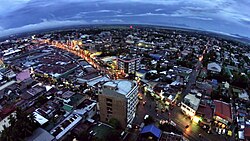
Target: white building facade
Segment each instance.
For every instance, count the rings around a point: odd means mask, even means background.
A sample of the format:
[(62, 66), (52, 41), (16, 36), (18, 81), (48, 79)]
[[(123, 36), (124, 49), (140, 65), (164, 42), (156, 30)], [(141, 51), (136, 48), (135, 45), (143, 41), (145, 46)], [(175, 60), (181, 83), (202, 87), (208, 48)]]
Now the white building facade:
[(123, 70), (125, 74), (126, 73), (128, 74), (130, 73), (134, 73), (138, 70), (140, 69), (140, 62), (141, 58), (128, 58), (122, 57), (124, 58), (119, 58), (117, 59), (118, 67), (119, 70)]

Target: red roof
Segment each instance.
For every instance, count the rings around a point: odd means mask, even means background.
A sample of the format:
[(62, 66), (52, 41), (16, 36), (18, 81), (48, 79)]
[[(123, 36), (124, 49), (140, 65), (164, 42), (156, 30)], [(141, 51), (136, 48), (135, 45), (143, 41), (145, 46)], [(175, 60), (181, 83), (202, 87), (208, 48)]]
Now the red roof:
[(228, 103), (223, 102), (218, 100), (214, 100), (215, 108), (214, 115), (219, 116), (224, 119), (229, 120), (227, 121), (232, 121), (232, 116), (231, 105)]
[(212, 119), (213, 115), (213, 111), (211, 107), (207, 105), (200, 105), (197, 111), (197, 113), (200, 113), (205, 115), (203, 116), (207, 119)]
[(246, 127), (244, 130), (244, 136), (250, 138), (250, 127)]
[(5, 108), (0, 111), (0, 119), (3, 119), (12, 113), (15, 109), (12, 107), (7, 107), (9, 108)]

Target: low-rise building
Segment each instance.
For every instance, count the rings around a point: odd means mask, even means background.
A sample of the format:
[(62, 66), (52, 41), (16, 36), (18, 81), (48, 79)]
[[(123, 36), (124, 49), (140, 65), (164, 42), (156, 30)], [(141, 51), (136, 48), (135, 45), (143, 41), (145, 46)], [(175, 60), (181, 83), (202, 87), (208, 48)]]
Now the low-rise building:
[(32, 134), (32, 135), (24, 139), (26, 141), (54, 141), (55, 139), (55, 137), (50, 134), (50, 133), (45, 130), (41, 128), (37, 128)]
[(148, 139), (155, 141), (158, 141), (160, 139), (162, 132), (159, 128), (152, 124), (150, 125), (144, 126), (141, 132), (140, 133), (140, 138), (141, 140)]
[(61, 122), (55, 127), (50, 131), (50, 135), (51, 134), (58, 140), (60, 139), (71, 130), (82, 120), (82, 117), (80, 115), (76, 114), (72, 113), (74, 114), (71, 114), (68, 116)]
[(141, 58), (137, 56), (131, 56), (133, 55), (129, 56), (128, 55), (126, 56), (121, 56), (117, 58), (118, 69), (123, 71), (123, 72), (128, 74), (130, 73), (134, 73), (138, 70), (140, 69), (140, 64)]
[(91, 122), (93, 121), (92, 118), (96, 115), (97, 111), (97, 102), (93, 100), (85, 99), (81, 104), (76, 107), (76, 110), (74, 110), (74, 113), (76, 113), (82, 116), (84, 118), (81, 120), (87, 120)]
[(214, 119), (218, 122), (222, 123), (226, 125), (228, 125), (228, 124), (233, 122), (232, 112), (231, 105), (228, 103), (222, 101), (216, 100), (214, 100), (214, 106), (215, 104), (214, 113)]
[(207, 65), (207, 70), (211, 72), (212, 73), (220, 73), (222, 69), (222, 67), (218, 64), (214, 62), (210, 63)]
[(183, 101), (181, 103), (181, 109), (184, 114), (191, 117), (191, 118), (195, 116), (196, 112), (198, 109), (200, 103), (201, 93), (196, 93), (198, 94), (189, 94), (185, 96)]

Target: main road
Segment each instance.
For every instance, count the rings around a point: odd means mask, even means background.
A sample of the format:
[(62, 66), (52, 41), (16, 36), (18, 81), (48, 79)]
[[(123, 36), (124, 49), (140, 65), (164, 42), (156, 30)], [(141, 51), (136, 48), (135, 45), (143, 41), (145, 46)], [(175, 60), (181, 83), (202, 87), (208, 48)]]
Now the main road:
[(106, 74), (112, 79), (116, 79), (116, 78), (113, 73), (114, 72), (112, 72), (101, 65), (97, 63), (88, 55), (87, 56), (86, 50), (80, 49), (82, 48), (77, 48), (71, 45), (65, 44), (67, 43), (62, 43), (58, 41), (52, 41), (40, 39), (41, 40), (37, 40), (41, 43), (45, 43), (54, 47), (65, 50), (66, 51), (70, 52), (75, 55), (80, 57), (86, 61), (95, 68), (100, 71), (105, 73)]

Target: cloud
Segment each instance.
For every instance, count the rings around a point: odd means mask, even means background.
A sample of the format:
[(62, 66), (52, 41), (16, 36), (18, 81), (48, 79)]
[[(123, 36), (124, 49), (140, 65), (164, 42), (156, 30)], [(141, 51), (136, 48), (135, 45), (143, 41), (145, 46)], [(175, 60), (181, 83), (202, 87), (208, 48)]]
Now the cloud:
[(10, 0), (12, 1), (8, 0), (1, 0), (0, 3), (1, 1), (0, 8), (0, 15), (3, 15), (11, 12), (21, 8), (25, 6), (27, 3), (31, 1), (32, 0)]
[(184, 17), (192, 19), (201, 20), (208, 21), (212, 21), (213, 19), (214, 18), (207, 17), (203, 17), (197, 16), (187, 13), (180, 13), (180, 11), (178, 11), (178, 12), (170, 14), (162, 13), (150, 13), (152, 12), (139, 14), (126, 15), (128, 14), (120, 15), (114, 15), (117, 17), (137, 17), (156, 16), (172, 17)]
[(162, 13), (154, 13), (148, 12), (148, 13), (134, 14), (123, 14), (115, 15), (115, 17), (134, 17), (149, 16), (172, 16), (170, 14)]
[(111, 19), (110, 22), (122, 23), (125, 22), (121, 19)]
[(64, 21), (57, 21), (53, 20), (53, 21), (44, 20), (43, 22), (35, 24), (31, 24), (20, 27), (8, 29), (5, 29), (1, 30), (0, 34), (0, 38), (2, 36), (7, 36), (12, 34), (16, 34), (24, 32), (28, 32), (32, 31), (45, 29), (52, 28), (61, 27), (65, 26), (78, 25), (87, 24), (87, 22), (83, 20), (73, 21), (68, 21), (70, 20)]
[(210, 21), (214, 20), (212, 18), (204, 17), (196, 17), (192, 16), (194, 17), (188, 17), (188, 18), (200, 20)]
[(96, 24), (109, 23), (123, 23), (125, 22), (121, 19), (109, 19), (105, 20), (95, 19), (96, 20), (92, 20), (91, 23)]
[(109, 10), (105, 9), (107, 10), (104, 9), (103, 10), (89, 11), (80, 12), (75, 15), (76, 16), (71, 17), (71, 19), (78, 19), (82, 18), (88, 14), (97, 13), (113, 13), (118, 14), (122, 12), (119, 10)]
[(158, 8), (160, 9), (155, 9), (156, 12), (164, 10), (162, 9)]
[(100, 20), (96, 19), (91, 21), (93, 23), (105, 23), (105, 21), (104, 20)]
[[(210, 27), (216, 29), (218, 29), (216, 24), (223, 23), (219, 25), (227, 25), (231, 27), (232, 25), (236, 27), (234, 31), (239, 32), (246, 31), (241, 29), (249, 29), (250, 25), (250, 7), (249, 9), (250, 1), (248, 0), (87, 0), (15, 0), (0, 0), (0, 27), (0, 34), (3, 35), (2, 31), (7, 34), (7, 30), (13, 32), (14, 29), (19, 30), (24, 29), (28, 30), (28, 27), (32, 27), (32, 29), (36, 29), (33, 25), (46, 27), (57, 26), (52, 23), (56, 22), (60, 24), (58, 26), (63, 25), (62, 21), (75, 22), (81, 19), (86, 19), (90, 22), (87, 24), (98, 23), (120, 23), (122, 22), (136, 19), (138, 23), (145, 21), (157, 24), (156, 18), (153, 16), (158, 16), (159, 23), (166, 17), (174, 17), (174, 19), (188, 18), (188, 20), (183, 22), (191, 26), (196, 24), (195, 22), (186, 23), (186, 22), (199, 20), (206, 21), (213, 21)], [(19, 22), (18, 17), (36, 16), (33, 21), (29, 20), (25, 22), (17, 24), (13, 24)], [(29, 8), (28, 12), (15, 13), (18, 9), (21, 11)], [(50, 18), (47, 12), (47, 8), (52, 9)], [(37, 21), (42, 23), (24, 25), (28, 23), (37, 22)], [(9, 29), (6, 28), (10, 27), (21, 26), (25, 26)], [(198, 26), (205, 29), (206, 24)], [(52, 21), (49, 19), (56, 19), (61, 21)], [(175, 25), (174, 20), (169, 22)], [(60, 10), (65, 10), (62, 15)], [(33, 9), (39, 9), (33, 13)], [(75, 5), (74, 9), (68, 9), (74, 6)], [(228, 28), (225, 30), (232, 30)], [(63, 9), (57, 9), (63, 7)], [(168, 21), (162, 21), (167, 23)], [(54, 18), (53, 14), (56, 15)], [(46, 22), (47, 26), (44, 25)], [(238, 31), (236, 31), (237, 27)], [(137, 18), (130, 18), (135, 17)]]

